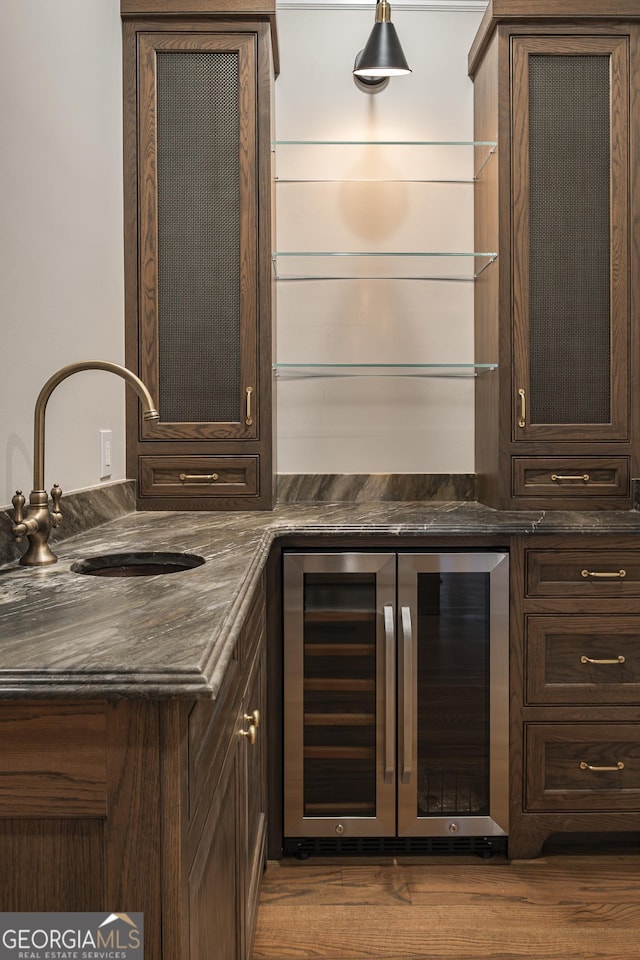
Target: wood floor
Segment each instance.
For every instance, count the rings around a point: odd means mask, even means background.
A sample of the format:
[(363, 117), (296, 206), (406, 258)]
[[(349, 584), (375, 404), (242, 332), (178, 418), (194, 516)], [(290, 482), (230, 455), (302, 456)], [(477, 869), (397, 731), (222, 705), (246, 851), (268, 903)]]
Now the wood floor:
[(438, 858), (342, 861), (314, 858), (304, 862), (289, 859), (268, 863), (263, 882), (253, 960), (456, 960), (601, 960), (640, 960), (640, 836), (631, 835), (623, 842), (586, 848), (577, 845), (547, 848), (538, 860), (507, 862), (503, 859)]

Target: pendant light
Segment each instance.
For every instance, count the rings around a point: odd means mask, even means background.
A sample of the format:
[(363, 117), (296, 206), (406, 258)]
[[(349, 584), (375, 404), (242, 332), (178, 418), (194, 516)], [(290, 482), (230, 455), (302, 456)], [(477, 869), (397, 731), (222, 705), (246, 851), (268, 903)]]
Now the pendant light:
[(375, 23), (365, 46), (356, 57), (353, 73), (355, 78), (361, 83), (374, 88), (387, 83), (389, 77), (411, 73), (394, 26), (390, 21), (391, 9), (388, 0), (377, 0)]

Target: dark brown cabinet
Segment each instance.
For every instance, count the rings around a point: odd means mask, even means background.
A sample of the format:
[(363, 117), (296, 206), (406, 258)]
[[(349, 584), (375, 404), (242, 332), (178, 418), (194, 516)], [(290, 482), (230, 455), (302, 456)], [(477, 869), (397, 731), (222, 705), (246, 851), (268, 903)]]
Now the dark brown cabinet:
[(242, 726), (238, 728), (247, 734), (243, 742), (244, 754), (245, 788), (242, 795), (246, 803), (246, 826), (242, 856), (244, 867), (243, 899), (244, 911), (242, 924), (244, 940), (242, 957), (246, 960), (250, 960), (257, 915), (261, 879), (265, 863), (267, 828), (266, 797), (267, 793), (266, 740), (266, 658), (264, 644), (254, 666), (242, 708)]
[(637, 831), (640, 827), (640, 727), (637, 709), (640, 686), (638, 655), (640, 648), (640, 600), (638, 572), (636, 567), (637, 545), (632, 537), (593, 538), (573, 536), (556, 543), (553, 537), (518, 538), (511, 552), (513, 602), (511, 626), (511, 800), (509, 855), (514, 858), (537, 856), (546, 837), (557, 832)]
[(266, 828), (266, 776), (264, 746), (264, 651), (256, 659), (237, 713), (232, 715), (234, 721), (230, 742), (217, 776), (214, 768), (212, 800), (202, 833), (193, 845), (193, 860), (189, 868), (188, 887), (188, 907), (190, 938), (189, 960), (209, 960), (213, 956), (222, 960), (250, 960), (260, 885), (265, 856)]
[(636, 175), (639, 148), (633, 111), (637, 109), (638, 15), (629, 13), (629, 4), (603, 2), (598, 18), (591, 3), (589, 11), (575, 15), (575, 3), (540, 2), (524, 24), (519, 0), (503, 0), (490, 6), (469, 58), (475, 93), (475, 140), (497, 140), (497, 151), (479, 175), (475, 188), (476, 248), (496, 250), (500, 255), (476, 281), (476, 362), (499, 356), (499, 371), (493, 378), (478, 378), (476, 398), (476, 463), (480, 499), (496, 508), (630, 508), (631, 479), (638, 471), (637, 423), (631, 399), (638, 366), (638, 339), (634, 317), (639, 299), (634, 230), (640, 208)]
[(269, 17), (233, 17), (224, 2), (200, 4), (201, 18), (176, 17), (152, 0), (144, 10), (123, 0), (123, 35), (125, 127), (126, 346), (127, 365), (149, 386), (161, 416), (153, 425), (141, 419), (135, 403), (128, 408), (128, 471), (139, 479), (138, 507), (144, 509), (264, 509), (273, 507), (272, 412), (271, 129), (273, 62)]
[(266, 819), (265, 601), (263, 584), (257, 591), (233, 651), (216, 700), (8, 701), (0, 704), (0, 860), (0, 911), (127, 911), (144, 913), (144, 957), (154, 960), (250, 960), (259, 890), (265, 855)]

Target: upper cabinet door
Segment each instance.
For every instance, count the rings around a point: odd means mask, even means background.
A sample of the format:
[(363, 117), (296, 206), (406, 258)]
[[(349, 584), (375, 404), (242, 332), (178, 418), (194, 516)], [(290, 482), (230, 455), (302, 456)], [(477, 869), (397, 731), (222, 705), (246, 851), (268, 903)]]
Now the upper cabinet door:
[(251, 33), (140, 33), (138, 41), (138, 156), (140, 372), (158, 403), (160, 423), (141, 425), (141, 438), (165, 440), (254, 439), (258, 436), (257, 302), (256, 41)]
[(629, 211), (629, 54), (627, 37), (561, 36), (513, 37), (511, 51), (513, 310), (513, 440), (599, 441), (628, 439), (629, 325), (629, 282), (628, 259)]

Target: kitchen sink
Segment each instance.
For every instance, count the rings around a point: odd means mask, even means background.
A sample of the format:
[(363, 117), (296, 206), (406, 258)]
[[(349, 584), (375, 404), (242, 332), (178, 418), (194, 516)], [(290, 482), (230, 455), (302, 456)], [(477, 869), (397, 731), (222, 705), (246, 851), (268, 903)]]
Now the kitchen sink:
[(72, 572), (93, 576), (108, 577), (130, 577), (153, 576), (176, 573), (195, 568), (205, 563), (204, 557), (188, 553), (155, 551), (157, 552), (136, 552), (108, 554), (92, 557), (73, 563), (70, 568)]

